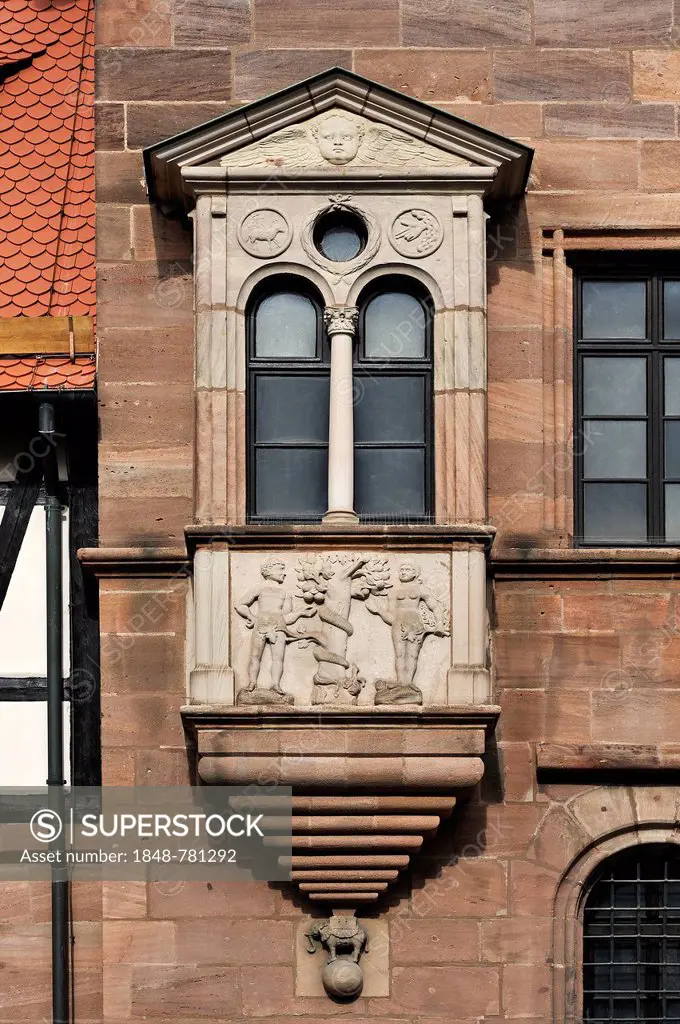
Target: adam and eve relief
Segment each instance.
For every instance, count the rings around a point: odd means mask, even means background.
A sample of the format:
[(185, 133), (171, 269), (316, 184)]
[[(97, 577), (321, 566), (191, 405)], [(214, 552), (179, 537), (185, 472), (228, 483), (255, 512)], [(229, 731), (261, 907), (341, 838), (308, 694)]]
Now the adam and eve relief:
[[(288, 583), (288, 570), (281, 556), (266, 557), (259, 567), (260, 580), (242, 594), (233, 607), (251, 633), (245, 683), (236, 695), (238, 705), (292, 705), (296, 698), (281, 686), (289, 645), (311, 649), (313, 669), (306, 683), (309, 696), (297, 702), (318, 705), (356, 704), (368, 681), (366, 665), (375, 661), (375, 651), (385, 651), (392, 670), (372, 677), (375, 704), (423, 704), (423, 692), (415, 681), (424, 645), (443, 641), (450, 636), (450, 615), (441, 598), (441, 587), (431, 587), (423, 577), (423, 568), (414, 561), (404, 560), (393, 569), (388, 558), (379, 555), (344, 553), (300, 555), (295, 564), (296, 588)], [(361, 604), (376, 624), (367, 631), (364, 623), (365, 643), (354, 644), (354, 654), (348, 651)], [(382, 638), (378, 630), (389, 631)]]

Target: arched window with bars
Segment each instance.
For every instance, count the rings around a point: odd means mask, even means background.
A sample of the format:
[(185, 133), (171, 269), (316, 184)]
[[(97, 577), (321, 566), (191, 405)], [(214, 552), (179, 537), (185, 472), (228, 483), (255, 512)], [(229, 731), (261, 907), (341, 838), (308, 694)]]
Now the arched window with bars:
[(680, 846), (650, 843), (635, 846), (613, 855), (602, 862), (593, 878), (583, 911), (583, 1020), (589, 1024), (609, 1024), (622, 1021), (649, 1021), (658, 1024), (678, 1024), (680, 1020)]

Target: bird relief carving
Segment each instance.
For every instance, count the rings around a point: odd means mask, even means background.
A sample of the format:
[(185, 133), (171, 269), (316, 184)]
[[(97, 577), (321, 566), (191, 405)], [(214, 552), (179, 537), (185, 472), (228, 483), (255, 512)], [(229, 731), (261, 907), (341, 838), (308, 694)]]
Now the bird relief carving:
[(439, 149), (398, 129), (373, 122), (340, 109), (314, 117), (306, 122), (279, 130), (262, 140), (231, 152), (221, 159), (221, 165), (244, 168), (264, 165), (283, 171), (290, 168), (298, 169), (353, 165), (423, 169), (469, 166), (469, 161)]

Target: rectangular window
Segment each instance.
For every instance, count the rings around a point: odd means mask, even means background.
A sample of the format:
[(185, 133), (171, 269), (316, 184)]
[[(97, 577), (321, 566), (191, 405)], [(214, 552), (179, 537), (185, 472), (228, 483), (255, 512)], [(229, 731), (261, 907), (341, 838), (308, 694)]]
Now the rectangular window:
[(625, 271), (584, 270), (575, 276), (575, 351), (576, 373), (575, 404), (576, 534), (583, 545), (680, 545), (680, 274), (649, 269)]

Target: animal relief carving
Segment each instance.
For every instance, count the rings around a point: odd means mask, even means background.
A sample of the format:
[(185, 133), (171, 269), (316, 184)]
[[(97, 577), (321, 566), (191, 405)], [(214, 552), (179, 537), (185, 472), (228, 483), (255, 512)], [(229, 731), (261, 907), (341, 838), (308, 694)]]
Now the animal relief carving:
[(348, 1001), (359, 997), (363, 987), (363, 974), (359, 963), (362, 953), (368, 952), (368, 934), (353, 915), (333, 914), (328, 920), (314, 921), (306, 935), (309, 942), (308, 953), (315, 954), (317, 941), (329, 952), (327, 962), (322, 971), (322, 980), (327, 993), (338, 1000)]
[(239, 226), (238, 233), (239, 242), (244, 250), (255, 257), (264, 258), (269, 258), (280, 255), (286, 250), (292, 238), (292, 229), (286, 218), (278, 211), (270, 209), (258, 209), (247, 214)]

